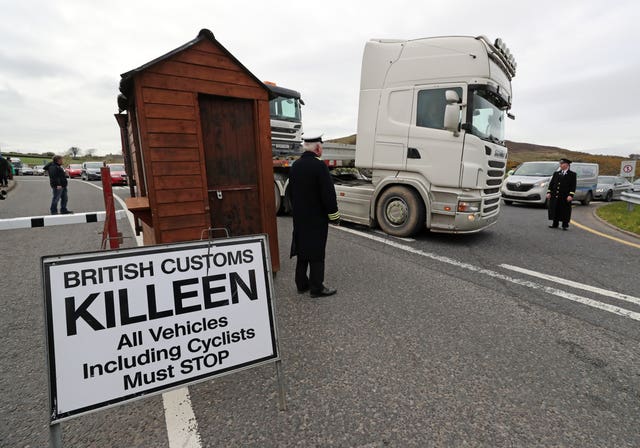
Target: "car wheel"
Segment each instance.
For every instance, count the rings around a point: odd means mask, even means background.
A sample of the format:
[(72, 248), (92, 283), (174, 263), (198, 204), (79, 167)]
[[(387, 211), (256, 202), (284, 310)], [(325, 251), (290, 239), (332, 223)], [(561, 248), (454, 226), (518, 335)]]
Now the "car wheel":
[(426, 211), (422, 200), (414, 190), (401, 186), (394, 186), (384, 191), (381, 195), (376, 206), (376, 218), (382, 230), (388, 234), (401, 237), (408, 237), (413, 235), (419, 231), (425, 224)]
[(611, 202), (613, 198), (613, 194), (612, 190), (609, 190), (606, 195), (605, 200), (607, 202)]
[(581, 201), (581, 204), (587, 206), (589, 205), (592, 199), (592, 193), (589, 191), (586, 196), (584, 200)]

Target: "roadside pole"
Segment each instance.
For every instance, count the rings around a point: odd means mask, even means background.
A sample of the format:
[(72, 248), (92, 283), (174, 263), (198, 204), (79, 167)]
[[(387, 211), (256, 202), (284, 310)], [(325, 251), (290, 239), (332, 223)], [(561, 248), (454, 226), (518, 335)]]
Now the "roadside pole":
[(105, 248), (107, 239), (109, 241), (110, 249), (118, 249), (120, 242), (120, 236), (118, 233), (112, 187), (110, 172), (110, 168), (105, 166), (101, 168), (101, 175), (106, 216), (103, 231), (101, 248)]

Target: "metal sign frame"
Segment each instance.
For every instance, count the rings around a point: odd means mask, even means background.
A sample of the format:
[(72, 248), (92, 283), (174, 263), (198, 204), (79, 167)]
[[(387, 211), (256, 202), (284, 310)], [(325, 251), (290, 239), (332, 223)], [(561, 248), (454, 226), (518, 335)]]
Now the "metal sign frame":
[[(275, 362), (280, 386), (280, 405), (284, 409), (284, 384), (281, 377), (268, 235), (248, 236), (95, 252), (42, 257), (42, 266), (50, 396), (49, 413), (52, 426), (71, 418), (268, 363)], [(170, 363), (150, 384), (142, 384), (138, 372), (133, 376), (133, 359), (137, 356), (137, 372), (146, 370), (141, 360), (167, 350), (167, 344), (174, 350), (175, 359), (163, 358), (163, 365)], [(203, 356), (194, 368), (192, 355), (204, 355), (204, 344), (213, 349), (214, 340), (223, 345), (213, 365), (207, 365)], [(147, 268), (148, 278), (136, 277), (135, 265)], [(191, 269), (183, 263), (178, 272), (178, 260), (191, 260)], [(157, 336), (165, 330), (168, 341)], [(123, 387), (113, 386), (121, 379)], [(221, 263), (227, 253), (228, 263)], [(135, 383), (139, 387), (125, 388)], [(208, 355), (210, 364), (215, 360)]]

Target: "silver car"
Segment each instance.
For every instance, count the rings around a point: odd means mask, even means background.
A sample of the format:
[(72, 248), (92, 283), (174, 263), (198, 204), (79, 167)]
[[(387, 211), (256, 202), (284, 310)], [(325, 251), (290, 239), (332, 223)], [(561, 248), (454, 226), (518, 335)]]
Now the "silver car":
[(598, 182), (594, 196), (594, 199), (603, 200), (609, 202), (616, 199), (620, 200), (622, 192), (631, 192), (634, 185), (625, 178), (621, 176), (598, 176)]
[(632, 185), (632, 190), (635, 194), (635, 192), (640, 192), (640, 178), (639, 178), (635, 180)]

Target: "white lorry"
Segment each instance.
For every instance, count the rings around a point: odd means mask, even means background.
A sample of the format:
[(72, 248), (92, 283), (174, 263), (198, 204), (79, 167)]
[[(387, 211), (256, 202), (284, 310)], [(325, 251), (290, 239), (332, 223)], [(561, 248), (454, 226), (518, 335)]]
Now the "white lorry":
[(424, 228), (439, 232), (460, 233), (476, 232), (496, 223), (500, 210), (500, 187), (506, 167), (507, 151), (504, 141), (504, 123), (512, 102), (511, 80), (515, 75), (516, 63), (509, 50), (499, 38), (493, 44), (485, 36), (471, 37), (456, 36), (427, 38), (414, 40), (371, 40), (366, 44), (362, 64), (355, 162), (356, 167), (371, 170), (371, 182), (355, 181), (336, 182), (338, 204), (343, 220), (373, 226), (377, 223), (385, 233), (397, 236), (410, 236)]

